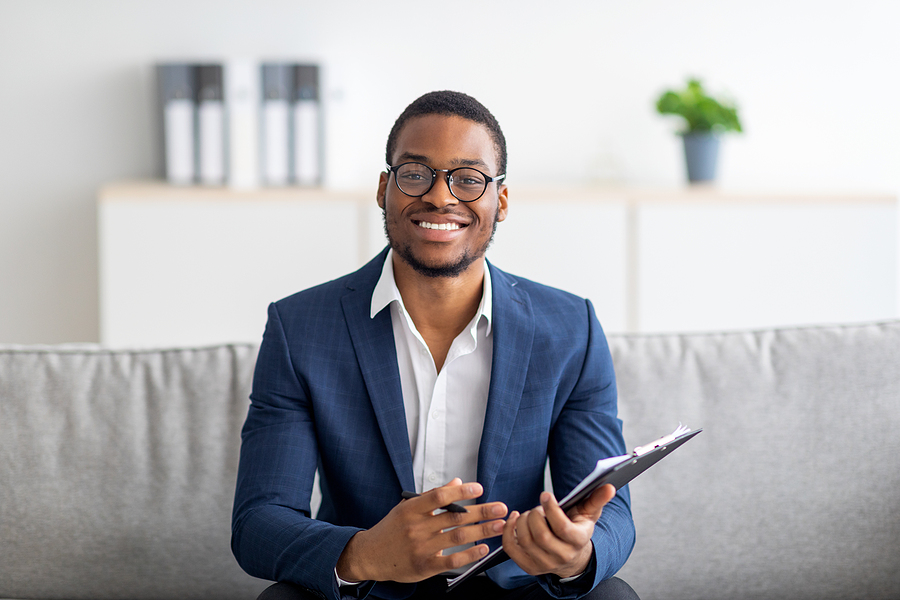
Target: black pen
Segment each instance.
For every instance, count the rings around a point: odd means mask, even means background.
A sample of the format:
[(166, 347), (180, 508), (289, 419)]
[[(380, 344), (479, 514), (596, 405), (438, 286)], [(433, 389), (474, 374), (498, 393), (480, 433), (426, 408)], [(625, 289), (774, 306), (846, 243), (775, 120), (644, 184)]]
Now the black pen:
[[(460, 513), (464, 513), (468, 512), (466, 508), (458, 504), (454, 503), (451, 503), (447, 505), (440, 508), (449, 512)], [(401, 494), (402, 499), (409, 499), (414, 498), (420, 496), (420, 494), (404, 490)]]

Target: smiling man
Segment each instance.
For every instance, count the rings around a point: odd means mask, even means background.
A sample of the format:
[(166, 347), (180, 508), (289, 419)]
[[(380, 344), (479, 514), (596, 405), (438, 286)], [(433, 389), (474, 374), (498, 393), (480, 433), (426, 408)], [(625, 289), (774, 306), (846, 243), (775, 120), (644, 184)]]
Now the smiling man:
[[(376, 201), (383, 210), (389, 247), (357, 272), (274, 303), (259, 352), (249, 413), (244, 428), (233, 520), (232, 548), (241, 566), (251, 575), (280, 582), (263, 592), (265, 599), (365, 597), (386, 598), (637, 598), (629, 586), (613, 576), (628, 558), (635, 539), (627, 491), (605, 486), (566, 514), (555, 502), (590, 472), (598, 459), (626, 453), (617, 414), (615, 381), (607, 344), (590, 301), (504, 273), (484, 259), (496, 228), (507, 216), (506, 141), (495, 117), (475, 99), (457, 92), (433, 92), (414, 101), (395, 122), (387, 142), (385, 171), (380, 175)], [(447, 578), (501, 544), (511, 559), (445, 593)], [(319, 470), (322, 504), (314, 519), (309, 511), (315, 471)], [(543, 490), (544, 470), (549, 459), (554, 492)]]

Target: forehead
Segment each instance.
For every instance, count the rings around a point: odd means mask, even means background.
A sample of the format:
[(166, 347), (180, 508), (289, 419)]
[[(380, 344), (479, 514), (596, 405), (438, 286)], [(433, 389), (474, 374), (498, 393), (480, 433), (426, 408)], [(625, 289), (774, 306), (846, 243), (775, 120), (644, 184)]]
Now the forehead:
[(408, 159), (423, 160), (435, 168), (450, 168), (455, 166), (480, 164), (496, 175), (497, 153), (491, 136), (486, 126), (459, 116), (435, 115), (424, 115), (411, 118), (400, 130), (392, 158), (393, 165)]

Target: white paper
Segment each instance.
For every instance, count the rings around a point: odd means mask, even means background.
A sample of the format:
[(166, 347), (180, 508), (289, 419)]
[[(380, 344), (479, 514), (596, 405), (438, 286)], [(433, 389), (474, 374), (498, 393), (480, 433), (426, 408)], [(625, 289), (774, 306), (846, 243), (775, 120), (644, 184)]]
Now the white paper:
[(598, 477), (621, 463), (631, 459), (633, 455), (623, 455), (599, 460), (596, 465), (593, 471), (586, 477), (561, 500), (558, 504), (563, 504), (568, 501), (587, 486)]

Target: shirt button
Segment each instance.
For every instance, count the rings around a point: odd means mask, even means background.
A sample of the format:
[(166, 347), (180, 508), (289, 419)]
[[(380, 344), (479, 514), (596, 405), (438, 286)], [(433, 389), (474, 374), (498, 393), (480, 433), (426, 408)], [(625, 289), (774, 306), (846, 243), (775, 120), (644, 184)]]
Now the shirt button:
[(440, 414), (436, 411), (433, 411), (431, 417), (432, 415), (432, 419), (438, 419), (439, 415)]
[(428, 478), (430, 482), (435, 482), (437, 478), (435, 473), (431, 473)]

